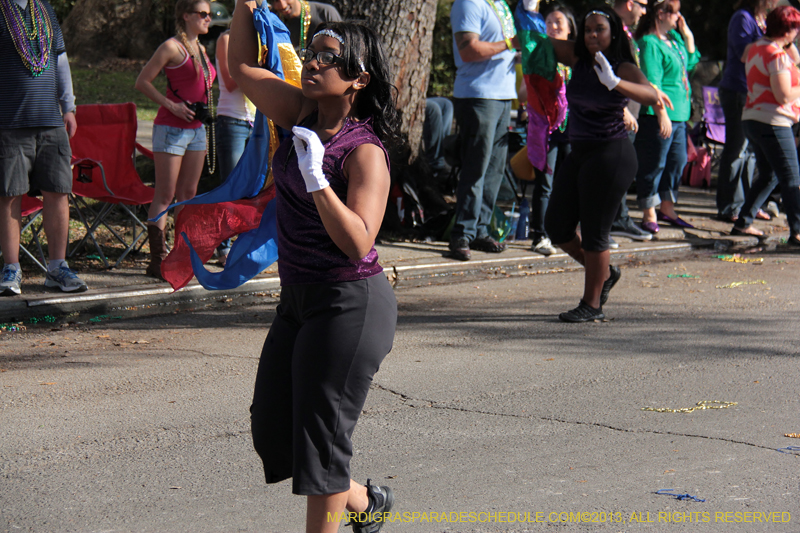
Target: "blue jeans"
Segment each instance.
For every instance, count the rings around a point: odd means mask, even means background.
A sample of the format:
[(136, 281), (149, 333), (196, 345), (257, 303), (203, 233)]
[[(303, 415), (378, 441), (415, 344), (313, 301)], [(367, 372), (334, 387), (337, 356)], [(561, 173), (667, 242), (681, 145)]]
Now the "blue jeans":
[(223, 181), (227, 178), (244, 152), (245, 147), (253, 129), (252, 123), (227, 116), (219, 115), (216, 122), (216, 132), (217, 152), (219, 160), (220, 172), (220, 176)]
[(687, 163), (687, 131), (685, 122), (672, 122), (672, 133), (668, 139), (660, 138), (658, 120), (654, 115), (642, 115), (639, 119), (639, 130), (634, 143), (639, 163), (639, 168), (636, 176), (637, 190), (637, 198), (640, 208), (644, 209), (658, 206), (663, 201), (676, 202), (682, 173)]
[(450, 133), (452, 126), (454, 111), (453, 103), (448, 99), (440, 97), (432, 97), (426, 99), (425, 121), (423, 125), (423, 142), (425, 153), (425, 158), (432, 170), (437, 171), (443, 170), (446, 165), (444, 154), (444, 140)]
[[(218, 115), (216, 123), (216, 132), (217, 154), (221, 179), (225, 181), (242, 156), (248, 140), (253, 130), (253, 126), (250, 122), (223, 115)], [(216, 250), (221, 254), (226, 256), (231, 246), (231, 239), (225, 239)]]
[(477, 238), (485, 238), (489, 236), (489, 225), (507, 162), (508, 142), (508, 128), (510, 121), (511, 100), (468, 99), (454, 99), (454, 104), (459, 133), (461, 168), (457, 192), (456, 219), (451, 234), (451, 243), (462, 237), (471, 242)]
[(535, 168), (536, 175), (531, 201), (531, 206), (529, 222), (530, 226), (530, 233), (533, 237), (534, 243), (543, 237), (547, 237), (545, 226), (545, 217), (553, 186), (553, 178), (560, 164), (571, 151), (570, 144), (566, 142), (551, 142), (547, 155), (546, 162), (548, 171), (543, 172)]
[(716, 200), (717, 211), (720, 216), (729, 217), (737, 215), (741, 209), (751, 185), (749, 176), (743, 170), (745, 160), (741, 155), (747, 143), (743, 128), (741, 117), (746, 101), (746, 94), (719, 88), (719, 95), (725, 119), (725, 144), (721, 155)]
[(779, 182), (781, 186), (781, 193), (791, 236), (800, 235), (800, 168), (792, 130), (789, 126), (775, 126), (747, 119), (743, 123), (744, 133), (754, 149), (759, 176), (752, 185), (746, 197), (735, 226), (742, 229), (751, 225), (758, 211)]

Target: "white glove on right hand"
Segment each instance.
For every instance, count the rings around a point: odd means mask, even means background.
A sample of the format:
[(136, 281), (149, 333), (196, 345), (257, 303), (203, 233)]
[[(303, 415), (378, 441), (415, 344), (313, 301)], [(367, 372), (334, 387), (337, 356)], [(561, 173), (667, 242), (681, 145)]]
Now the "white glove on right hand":
[(598, 64), (593, 67), (601, 83), (607, 87), (609, 91), (613, 90), (618, 84), (622, 80), (614, 73), (613, 69), (607, 59), (602, 52), (598, 51), (595, 55), (595, 59)]
[(316, 133), (311, 130), (297, 126), (291, 128), (294, 135), (293, 141), (298, 157), (298, 164), (305, 182), (307, 192), (310, 193), (326, 188), (330, 185), (323, 172), (322, 165), (325, 149)]

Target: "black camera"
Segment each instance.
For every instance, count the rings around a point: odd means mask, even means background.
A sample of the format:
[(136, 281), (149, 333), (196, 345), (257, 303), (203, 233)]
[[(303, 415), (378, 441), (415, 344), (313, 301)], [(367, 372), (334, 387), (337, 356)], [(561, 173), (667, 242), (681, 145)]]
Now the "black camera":
[(200, 121), (206, 125), (213, 125), (214, 119), (209, 112), (208, 105), (202, 102), (196, 102), (191, 104), (187, 104), (187, 107), (195, 113), (194, 119)]

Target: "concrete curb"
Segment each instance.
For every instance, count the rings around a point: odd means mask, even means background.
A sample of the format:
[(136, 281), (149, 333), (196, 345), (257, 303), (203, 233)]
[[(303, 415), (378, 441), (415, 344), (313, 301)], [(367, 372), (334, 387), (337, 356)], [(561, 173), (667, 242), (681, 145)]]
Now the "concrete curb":
[[(252, 279), (239, 287), (228, 291), (207, 291), (195, 281), (176, 293), (162, 283), (104, 289), (77, 294), (41, 295), (3, 300), (0, 315), (0, 323), (32, 323), (93, 322), (137, 316), (191, 311), (204, 308), (250, 304), (269, 298), (276, 299), (280, 293), (280, 283), (277, 274)], [(384, 264), (384, 271), (396, 289), (428, 285), (434, 283), (462, 282), (473, 277), (486, 277), (487, 273), (506, 275), (560, 272), (582, 268), (562, 252), (547, 257), (520, 251), (512, 255), (508, 252), (502, 256), (465, 262), (439, 261), (414, 264)], [(695, 249), (690, 242), (668, 244), (652, 243), (612, 251), (612, 257), (618, 264), (623, 257), (629, 260), (655, 255), (687, 253)]]

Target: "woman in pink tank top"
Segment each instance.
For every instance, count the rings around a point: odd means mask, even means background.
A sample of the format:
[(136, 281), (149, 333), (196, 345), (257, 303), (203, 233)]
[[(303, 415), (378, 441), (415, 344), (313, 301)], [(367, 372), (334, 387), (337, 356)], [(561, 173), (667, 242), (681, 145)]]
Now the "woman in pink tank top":
[[(135, 87), (160, 106), (153, 127), (153, 146), (155, 165), (155, 194), (147, 217), (152, 220), (167, 208), (175, 198), (178, 202), (190, 199), (195, 196), (207, 151), (206, 132), (202, 122), (195, 115), (196, 104), (206, 104), (210, 112), (214, 106), (208, 97), (216, 73), (197, 37), (207, 33), (210, 21), (210, 4), (204, 0), (177, 0), (175, 8), (176, 35), (161, 44), (138, 77)], [(151, 259), (146, 271), (149, 276), (161, 278), (161, 263), (167, 254), (164, 230), (167, 218), (162, 216), (159, 220), (148, 224), (148, 231)], [(168, 81), (167, 95), (158, 92), (152, 82), (163, 69)]]

